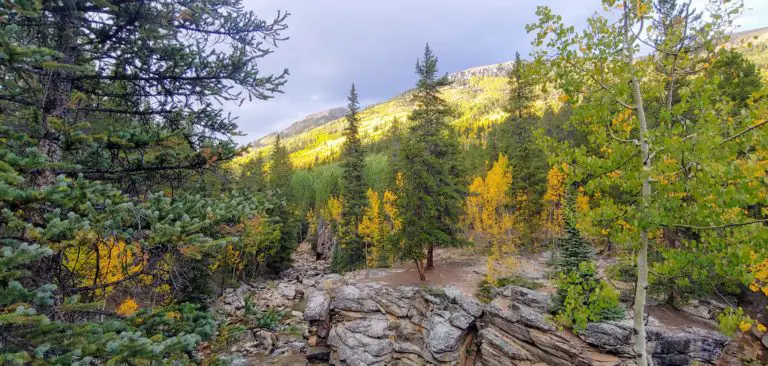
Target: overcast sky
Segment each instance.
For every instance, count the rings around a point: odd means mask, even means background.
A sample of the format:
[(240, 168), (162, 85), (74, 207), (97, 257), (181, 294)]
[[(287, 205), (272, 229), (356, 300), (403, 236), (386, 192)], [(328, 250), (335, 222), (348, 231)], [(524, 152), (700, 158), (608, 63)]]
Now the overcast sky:
[[(227, 110), (239, 118), (240, 129), (248, 135), (237, 138), (240, 143), (248, 143), (264, 135), (284, 128), (307, 114), (343, 105), (351, 83), (355, 82), (363, 106), (380, 102), (412, 87), (417, 79), (414, 73), (415, 60), (422, 54), (425, 43), (429, 42), (438, 58), (440, 72), (451, 72), (473, 67), (512, 60), (517, 49), (525, 58), (530, 51), (531, 36), (524, 31), (525, 24), (535, 21), (535, 7), (539, 4), (547, 5), (565, 18), (566, 24), (582, 25), (584, 19), (600, 7), (600, 0), (325, 0), (243, 0), (246, 8), (256, 11), (260, 17), (271, 17), (279, 10), (287, 10), (292, 15), (287, 19), (289, 40), (280, 44), (278, 49), (260, 62), (261, 72), (278, 73), (287, 67), (291, 73), (283, 93), (268, 101), (245, 102), (242, 106), (226, 106)], [(768, 25), (768, 0), (746, 0), (747, 9), (740, 23), (743, 29), (750, 29)]]

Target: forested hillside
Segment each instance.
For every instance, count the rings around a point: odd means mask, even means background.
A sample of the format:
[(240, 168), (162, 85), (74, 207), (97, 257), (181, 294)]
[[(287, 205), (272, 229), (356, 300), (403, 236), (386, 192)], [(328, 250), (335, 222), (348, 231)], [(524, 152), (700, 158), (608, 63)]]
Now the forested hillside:
[[(505, 95), (508, 89), (506, 79), (513, 62), (478, 67), (446, 74), (448, 78), (453, 81), (450, 85), (443, 87), (443, 98), (451, 104), (455, 111), (453, 123), (467, 141), (476, 142), (481, 140), (488, 128), (505, 120), (507, 116), (503, 107)], [(338, 159), (342, 140), (343, 118), (336, 117), (318, 124), (307, 126), (301, 121), (281, 132), (285, 145), (291, 153), (293, 163), (300, 167), (309, 167)], [(361, 127), (364, 143), (371, 144), (386, 139), (387, 133), (393, 122), (407, 123), (407, 115), (413, 107), (409, 99), (409, 91), (384, 102), (365, 108), (361, 113)], [(768, 74), (768, 28), (737, 32), (724, 46), (736, 49), (754, 63), (763, 75)], [(548, 110), (552, 113), (559, 110), (562, 104), (557, 98), (556, 90), (544, 90), (538, 89), (534, 104), (538, 114), (543, 114)], [(245, 161), (258, 153), (264, 154), (275, 133), (255, 141), (255, 147), (244, 156)], [(319, 113), (335, 112), (341, 108)], [(313, 119), (313, 115), (306, 118)]]
[[(768, 344), (768, 52), (768, 29), (734, 33), (745, 10), (741, 1), (716, 1), (702, 10), (680, 0), (606, 1), (584, 24), (570, 24), (548, 7), (539, 5), (530, 24), (520, 24), (533, 39), (511, 62), (443, 74), (438, 50), (427, 44), (417, 59), (410, 90), (378, 105), (360, 107), (367, 93), (350, 80), (346, 106), (315, 114), (250, 146), (237, 146), (238, 122), (225, 113), (227, 106), (267, 100), (283, 92), (289, 72), (265, 73), (259, 65), (287, 40), (288, 13), (256, 14), (238, 0), (203, 1), (47, 0), (0, 3), (0, 286), (0, 363), (101, 365), (318, 363), (383, 364), (402, 362), (420, 364), (605, 363), (638, 365), (712, 363), (730, 346), (728, 361), (756, 365), (768, 359), (761, 344)], [(671, 314), (664, 324), (649, 313), (657, 308)]]

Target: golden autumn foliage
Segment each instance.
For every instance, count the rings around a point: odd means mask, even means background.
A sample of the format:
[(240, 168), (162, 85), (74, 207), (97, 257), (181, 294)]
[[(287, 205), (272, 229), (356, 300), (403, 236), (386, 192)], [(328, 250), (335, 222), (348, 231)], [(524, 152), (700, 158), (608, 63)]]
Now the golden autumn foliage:
[(388, 247), (387, 239), (393, 232), (400, 229), (401, 224), (397, 211), (397, 197), (391, 190), (385, 190), (381, 196), (383, 196), (383, 201), (377, 191), (369, 188), (367, 192), (368, 204), (365, 209), (363, 218), (358, 227), (358, 232), (367, 243), (367, 259), (369, 267), (385, 266), (393, 263), (395, 251)]
[(138, 277), (145, 267), (147, 259), (139, 246), (129, 245), (123, 240), (112, 237), (103, 238), (91, 231), (76, 232), (74, 239), (68, 242), (63, 252), (64, 256), (63, 260), (65, 268), (75, 275), (79, 286), (94, 288), (97, 296), (107, 297), (119, 283), (129, 277), (134, 276)]
[(328, 200), (322, 213), (323, 218), (328, 221), (334, 223), (340, 223), (342, 216), (342, 201), (340, 197), (335, 197), (331, 196)]
[(135, 300), (132, 298), (128, 298), (119, 305), (116, 310), (116, 314), (123, 316), (128, 316), (132, 315), (138, 311), (139, 307)]
[(512, 176), (507, 157), (501, 154), (487, 174), (485, 178), (475, 177), (469, 188), (470, 193), (465, 202), (466, 212), (464, 220), (471, 238), (474, 242), (488, 246), (490, 253), (487, 261), (488, 269), (488, 281), (494, 281), (503, 272), (511, 270), (514, 264), (512, 256), (519, 241), (520, 229), (517, 217), (510, 208), (511, 199), (508, 193), (512, 180)]
[(255, 215), (250, 218), (244, 219), (239, 223), (231, 227), (224, 226), (220, 228), (222, 232), (237, 239), (225, 244), (209, 267), (212, 272), (219, 272), (224, 278), (241, 279), (245, 277), (246, 273), (257, 272), (262, 264), (266, 263), (269, 257), (276, 253), (280, 236), (279, 227), (270, 223), (266, 218), (260, 215)]
[[(551, 168), (547, 175), (547, 189), (545, 195), (543, 196), (544, 206), (542, 213), (542, 228), (548, 240), (553, 240), (562, 235), (564, 220), (563, 212), (564, 202), (566, 195), (566, 180), (569, 168), (565, 162), (560, 165), (556, 165)], [(581, 205), (584, 205), (583, 199)]]

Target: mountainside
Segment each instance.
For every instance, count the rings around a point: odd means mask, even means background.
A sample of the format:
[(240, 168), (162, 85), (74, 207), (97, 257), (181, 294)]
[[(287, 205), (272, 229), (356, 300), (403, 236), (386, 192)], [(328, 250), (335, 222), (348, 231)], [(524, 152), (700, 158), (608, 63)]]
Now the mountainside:
[[(288, 127), (280, 131), (281, 137), (288, 137), (300, 134), (308, 131), (312, 129), (323, 125), (329, 122), (343, 117), (348, 111), (346, 107), (338, 107), (310, 114), (300, 120), (293, 123)], [(273, 142), (275, 135), (278, 133), (272, 133), (258, 139), (251, 144), (251, 146), (258, 147), (267, 146)]]
[[(506, 114), (502, 109), (507, 87), (506, 76), (512, 66), (512, 62), (475, 67), (447, 74), (452, 83), (442, 89), (442, 97), (454, 108), (456, 118), (453, 123), (462, 136), (473, 136), (477, 130), (485, 129), (506, 119)], [(285, 145), (291, 153), (291, 159), (297, 167), (302, 168), (333, 160), (338, 156), (343, 140), (344, 116), (347, 108), (340, 107), (312, 114), (297, 122), (280, 132)], [(398, 120), (404, 125), (408, 125), (407, 117), (413, 108), (410, 99), (410, 91), (406, 91), (384, 102), (370, 106), (361, 112), (360, 134), (364, 143), (371, 143), (379, 140), (386, 135), (394, 120)], [(765, 76), (768, 71), (768, 27), (735, 33), (723, 46), (737, 48), (761, 69)], [(268, 149), (274, 137), (274, 133), (256, 140), (249, 151), (237, 160), (246, 160)], [(542, 95), (536, 103), (535, 108), (541, 114), (545, 109), (559, 105), (556, 95), (550, 94)]]

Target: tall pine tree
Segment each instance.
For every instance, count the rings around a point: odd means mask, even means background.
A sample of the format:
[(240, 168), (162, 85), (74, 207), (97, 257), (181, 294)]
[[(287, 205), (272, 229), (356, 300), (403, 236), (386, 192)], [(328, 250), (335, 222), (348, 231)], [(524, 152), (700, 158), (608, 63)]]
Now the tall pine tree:
[(532, 104), (534, 100), (534, 84), (527, 66), (523, 62), (518, 51), (516, 53), (514, 64), (508, 75), (508, 84), (510, 92), (508, 95), (508, 100), (506, 108), (508, 113), (518, 119), (522, 119), (531, 115), (532, 111)]
[(293, 174), (293, 170), (287, 148), (281, 144), (281, 136), (277, 134), (270, 156), (269, 187), (268, 197), (273, 203), (266, 212), (280, 224), (280, 243), (274, 262), (266, 264), (268, 271), (275, 273), (281, 270), (290, 263), (290, 254), (298, 243), (299, 223), (294, 207), (291, 193), (290, 184)]
[(342, 151), (342, 166), (344, 173), (342, 180), (342, 218), (340, 247), (335, 249), (332, 259), (332, 267), (337, 273), (362, 267), (366, 264), (366, 252), (357, 229), (363, 215), (363, 211), (367, 203), (366, 190), (364, 179), (365, 157), (359, 134), (359, 103), (356, 89), (353, 83), (349, 93), (346, 118), (347, 124), (344, 131), (345, 142)]
[(293, 169), (287, 148), (281, 144), (281, 138), (280, 134), (277, 134), (270, 154), (270, 160), (269, 177), (268, 181), (270, 189), (282, 191), (284, 194), (288, 194), (288, 184), (290, 181), (293, 174)]
[[(422, 60), (417, 61), (416, 70), (419, 77), (413, 98), (417, 108), (409, 115), (412, 122), (407, 140), (403, 142), (400, 155), (399, 170), (403, 173), (404, 182), (401, 193), (400, 208), (403, 218), (401, 237), (403, 244), (403, 255), (405, 259), (414, 260), (419, 271), (420, 279), (425, 280), (425, 270), (433, 268), (433, 249), (435, 245), (455, 246), (462, 242), (456, 238), (457, 223), (466, 189), (466, 179), (461, 161), (460, 148), (455, 133), (447, 122), (450, 112), (448, 105), (440, 96), (439, 88), (449, 83), (445, 77), (437, 77), (437, 59), (427, 44)], [(426, 257), (426, 267), (423, 262)]]
[[(507, 121), (497, 126), (489, 133), (488, 144), (488, 160), (493, 161), (501, 154), (508, 156), (514, 177), (509, 193), (513, 197), (516, 208), (530, 217), (537, 217), (542, 209), (541, 199), (546, 189), (546, 177), (548, 169), (546, 157), (543, 150), (535, 143), (533, 134), (537, 121), (533, 119), (533, 110), (532, 105), (535, 93), (535, 80), (527, 65), (522, 61), (518, 52), (515, 59), (514, 65), (508, 76), (509, 91), (505, 108), (510, 115)], [(537, 228), (534, 220), (527, 220), (525, 223), (523, 240), (528, 240)]]

